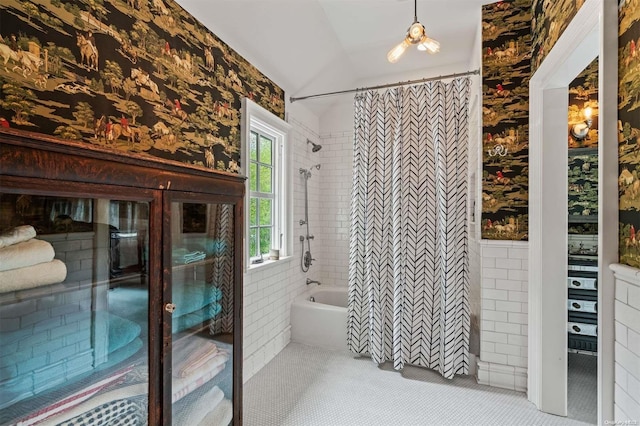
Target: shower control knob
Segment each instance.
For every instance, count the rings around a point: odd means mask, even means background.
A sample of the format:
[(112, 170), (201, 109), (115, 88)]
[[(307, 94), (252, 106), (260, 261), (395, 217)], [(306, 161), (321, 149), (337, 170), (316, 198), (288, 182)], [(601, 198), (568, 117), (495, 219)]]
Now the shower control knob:
[(314, 239), (314, 236), (313, 235), (309, 235), (308, 234), (307, 239), (310, 240)]

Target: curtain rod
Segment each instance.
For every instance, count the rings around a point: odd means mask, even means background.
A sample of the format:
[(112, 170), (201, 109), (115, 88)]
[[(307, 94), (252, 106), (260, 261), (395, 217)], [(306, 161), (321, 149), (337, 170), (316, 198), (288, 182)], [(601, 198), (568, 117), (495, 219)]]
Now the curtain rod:
[(481, 71), (478, 69), (460, 73), (456, 73), (434, 77), (425, 78), (414, 80), (410, 80), (405, 82), (401, 82), (379, 85), (359, 88), (323, 93), (298, 97), (289, 97), (291, 103), (301, 100), (312, 98), (335, 95), (356, 92), (360, 91), (380, 89), (394, 87), (416, 84), (430, 81), (447, 79), (471, 75), (478, 75)]

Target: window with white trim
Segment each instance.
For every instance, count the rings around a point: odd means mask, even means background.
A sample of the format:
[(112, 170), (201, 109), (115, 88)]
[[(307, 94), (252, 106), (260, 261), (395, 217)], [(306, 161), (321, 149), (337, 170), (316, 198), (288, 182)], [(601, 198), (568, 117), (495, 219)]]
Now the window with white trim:
[(290, 206), (290, 197), (288, 172), (290, 174), (289, 159), (287, 153), (287, 142), (290, 125), (246, 98), (243, 103), (243, 171), (247, 177), (247, 183), (245, 209), (245, 264), (249, 268), (270, 259), (271, 249), (279, 250), (279, 257), (286, 257), (289, 251), (291, 230), (287, 219)]

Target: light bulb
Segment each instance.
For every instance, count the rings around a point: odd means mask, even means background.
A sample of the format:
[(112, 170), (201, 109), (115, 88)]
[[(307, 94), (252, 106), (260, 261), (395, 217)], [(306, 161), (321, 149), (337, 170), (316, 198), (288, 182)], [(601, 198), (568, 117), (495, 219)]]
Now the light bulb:
[(440, 43), (435, 40), (425, 36), (424, 41), (420, 41), (422, 42), (416, 47), (420, 50), (423, 51), (427, 51), (430, 53), (437, 53), (440, 49)]
[(420, 41), (423, 37), (425, 33), (425, 29), (423, 25), (418, 22), (414, 22), (410, 27), (408, 31), (408, 37), (412, 43), (416, 43)]
[(387, 57), (387, 58), (390, 63), (394, 63), (397, 62), (402, 55), (410, 44), (407, 40), (408, 39), (404, 39), (404, 40), (388, 52)]
[(586, 107), (588, 108), (584, 108), (583, 113), (584, 116), (586, 120), (591, 120), (593, 111), (591, 107)]

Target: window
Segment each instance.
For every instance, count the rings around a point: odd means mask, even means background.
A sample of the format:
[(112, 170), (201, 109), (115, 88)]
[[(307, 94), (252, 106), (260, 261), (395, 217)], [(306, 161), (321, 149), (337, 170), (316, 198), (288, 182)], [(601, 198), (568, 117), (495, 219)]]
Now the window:
[(250, 267), (269, 259), (271, 249), (277, 249), (281, 258), (288, 255), (291, 245), (290, 239), (291, 231), (288, 216), (290, 207), (289, 174), (291, 169), (287, 152), (287, 141), (290, 128), (288, 124), (246, 98), (243, 103), (243, 135), (242, 168), (247, 177), (247, 184), (245, 210), (245, 266)]
[(263, 254), (268, 254), (271, 248), (275, 248), (272, 243), (278, 230), (274, 223), (274, 202), (276, 197), (274, 185), (274, 168), (275, 164), (274, 139), (252, 129), (250, 133), (249, 164), (249, 235), (249, 256), (252, 260)]

